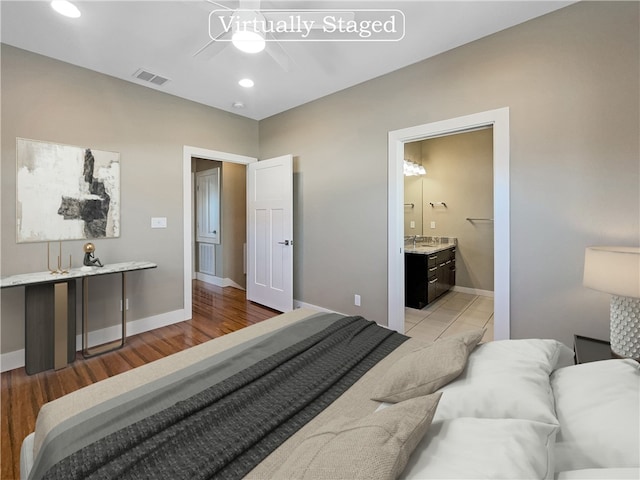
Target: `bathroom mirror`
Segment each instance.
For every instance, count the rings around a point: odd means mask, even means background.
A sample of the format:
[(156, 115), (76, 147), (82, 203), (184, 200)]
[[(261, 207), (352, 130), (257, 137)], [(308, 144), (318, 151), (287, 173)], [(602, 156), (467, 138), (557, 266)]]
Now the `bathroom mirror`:
[[(423, 235), (423, 175), (412, 175), (410, 176), (404, 175), (404, 236)], [(422, 165), (422, 142), (405, 143), (405, 159), (418, 165)]]

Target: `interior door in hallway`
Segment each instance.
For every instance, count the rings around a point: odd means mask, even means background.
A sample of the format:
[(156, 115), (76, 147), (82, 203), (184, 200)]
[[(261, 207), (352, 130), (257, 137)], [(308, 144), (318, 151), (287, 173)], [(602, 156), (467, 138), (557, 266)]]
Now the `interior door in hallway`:
[(248, 240), (247, 299), (283, 312), (291, 311), (293, 307), (293, 198), (292, 154), (260, 161), (248, 165), (247, 193), (248, 223)]

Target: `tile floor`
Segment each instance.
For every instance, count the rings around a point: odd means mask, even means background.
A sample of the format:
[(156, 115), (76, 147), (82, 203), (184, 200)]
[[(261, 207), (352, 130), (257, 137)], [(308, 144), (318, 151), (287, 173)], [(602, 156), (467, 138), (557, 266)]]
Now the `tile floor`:
[(405, 335), (431, 341), (467, 330), (486, 327), (486, 333), (481, 341), (485, 342), (493, 340), (494, 315), (494, 303), (492, 297), (480, 296), (464, 293), (451, 291), (421, 310), (405, 307)]

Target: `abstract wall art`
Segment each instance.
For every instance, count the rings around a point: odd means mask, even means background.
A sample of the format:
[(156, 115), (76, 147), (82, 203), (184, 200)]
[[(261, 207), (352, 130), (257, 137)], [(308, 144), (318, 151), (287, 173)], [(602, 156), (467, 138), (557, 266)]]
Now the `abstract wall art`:
[(16, 183), (17, 195), (16, 210), (18, 243), (120, 237), (120, 153), (96, 150), (88, 147), (74, 146), (17, 138), (17, 174)]

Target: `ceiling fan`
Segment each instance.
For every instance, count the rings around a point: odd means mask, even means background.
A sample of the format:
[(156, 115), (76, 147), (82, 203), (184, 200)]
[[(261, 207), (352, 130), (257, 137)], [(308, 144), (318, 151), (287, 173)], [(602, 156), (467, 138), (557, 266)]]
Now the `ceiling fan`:
[[(276, 11), (260, 11), (260, 0), (239, 0), (238, 7), (234, 9), (213, 0), (205, 0), (219, 11), (227, 11), (231, 14), (226, 23), (222, 22), (220, 31), (211, 32), (211, 39), (192, 55), (203, 60), (210, 60), (229, 46), (237, 43), (233, 35), (247, 33), (234, 28), (238, 23), (253, 17), (260, 20), (266, 20), (268, 16), (272, 21), (283, 15)], [(264, 43), (264, 49), (279, 66), (287, 72), (291, 71), (294, 61), (272, 34), (268, 32), (258, 32), (257, 35), (261, 35)]]

